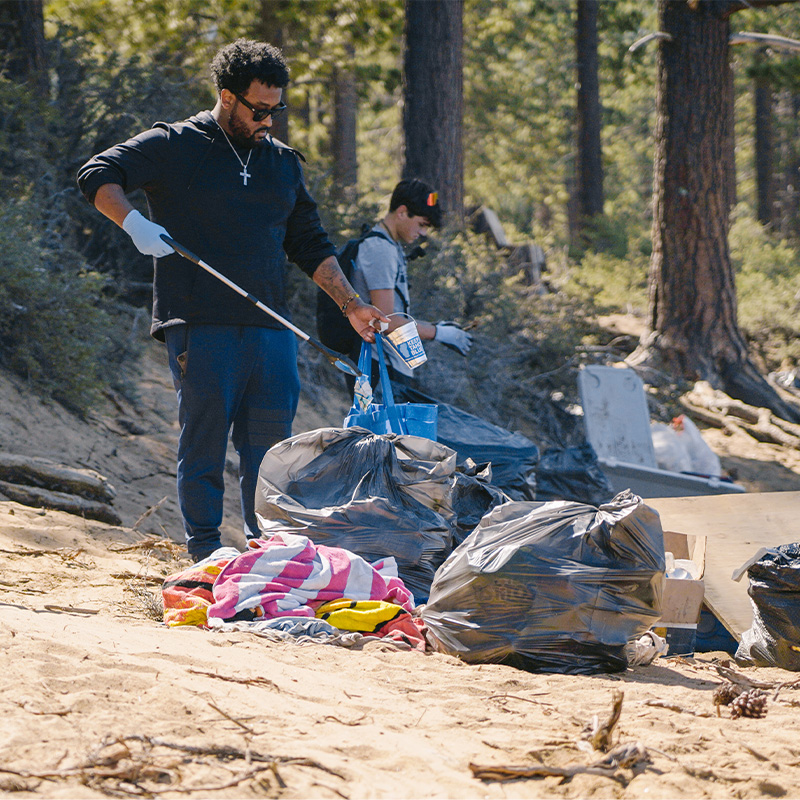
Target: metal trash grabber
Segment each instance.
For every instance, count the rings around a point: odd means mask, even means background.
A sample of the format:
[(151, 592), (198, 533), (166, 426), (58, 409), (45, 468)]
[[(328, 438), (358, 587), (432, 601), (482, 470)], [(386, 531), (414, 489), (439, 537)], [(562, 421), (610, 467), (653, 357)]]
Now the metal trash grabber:
[(317, 350), (335, 367), (344, 373), (358, 377), (363, 375), (356, 365), (347, 357), (327, 347), (297, 327), (205, 262), (189, 250), (165, 234), (161, 234), (161, 239), (171, 246), (180, 255), (196, 264), (255, 305), (259, 309), (275, 319)]

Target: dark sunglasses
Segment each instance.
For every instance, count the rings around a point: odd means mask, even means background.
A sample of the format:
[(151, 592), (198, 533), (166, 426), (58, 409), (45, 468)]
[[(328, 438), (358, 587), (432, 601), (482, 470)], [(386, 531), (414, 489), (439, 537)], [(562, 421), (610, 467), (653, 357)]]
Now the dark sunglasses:
[(243, 97), (241, 95), (234, 93), (235, 97), (253, 113), (253, 122), (259, 122), (271, 116), (275, 118), (286, 110), (287, 106), (282, 102), (272, 108), (266, 109), (259, 109), (255, 107)]

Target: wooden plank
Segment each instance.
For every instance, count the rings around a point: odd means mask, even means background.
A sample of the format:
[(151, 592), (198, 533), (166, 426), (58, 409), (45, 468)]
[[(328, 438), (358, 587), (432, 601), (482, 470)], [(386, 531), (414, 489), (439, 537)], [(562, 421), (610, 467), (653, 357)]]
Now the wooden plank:
[(705, 586), (705, 602), (733, 636), (738, 639), (752, 624), (752, 607), (747, 591), (749, 585), (746, 575), (738, 582), (732, 581), (731, 574), (762, 547), (771, 547), (800, 540), (800, 492), (775, 492), (650, 499), (646, 502), (660, 514), (663, 530), (706, 537), (704, 582)]

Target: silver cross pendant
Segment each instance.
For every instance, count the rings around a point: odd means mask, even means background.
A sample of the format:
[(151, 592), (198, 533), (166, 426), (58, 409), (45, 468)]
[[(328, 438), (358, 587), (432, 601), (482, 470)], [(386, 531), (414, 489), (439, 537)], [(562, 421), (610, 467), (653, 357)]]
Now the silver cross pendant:
[(243, 178), (243, 185), (247, 187), (247, 182), (248, 178), (253, 176), (251, 174), (247, 172), (247, 167), (246, 164), (243, 168), (243, 171), (239, 173)]

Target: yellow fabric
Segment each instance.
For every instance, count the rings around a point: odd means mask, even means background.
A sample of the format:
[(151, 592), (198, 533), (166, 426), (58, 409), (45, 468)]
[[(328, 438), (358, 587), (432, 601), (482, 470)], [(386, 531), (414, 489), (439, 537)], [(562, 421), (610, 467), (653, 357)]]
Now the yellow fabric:
[(383, 601), (366, 600), (362, 601), (354, 601), (344, 598), (325, 603), (316, 610), (316, 617), (324, 620), (337, 628), (350, 631), (365, 632), (372, 632), (381, 625), (395, 618), (401, 614), (407, 613), (401, 606)]

